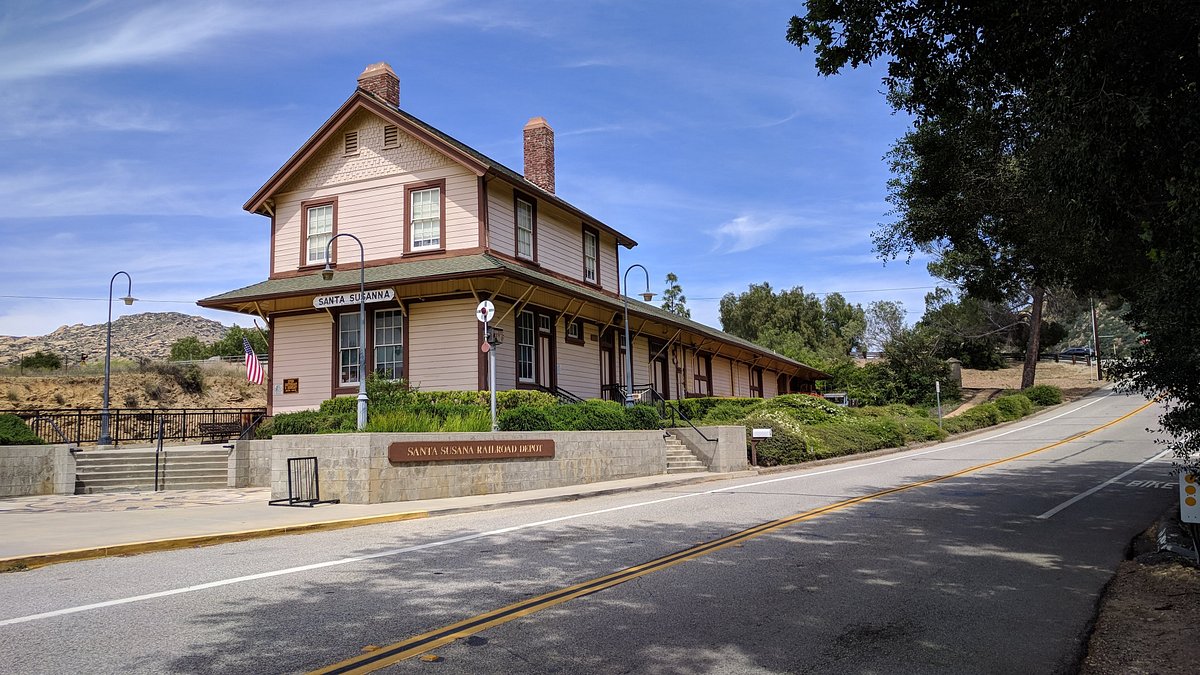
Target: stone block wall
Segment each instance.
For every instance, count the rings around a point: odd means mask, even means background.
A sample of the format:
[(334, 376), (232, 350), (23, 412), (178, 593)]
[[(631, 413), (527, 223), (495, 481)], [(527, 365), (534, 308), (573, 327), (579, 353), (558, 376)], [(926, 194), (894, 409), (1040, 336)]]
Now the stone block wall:
[(702, 462), (706, 464), (710, 472), (728, 472), (746, 470), (749, 466), (747, 458), (746, 430), (744, 426), (713, 426), (699, 428), (712, 442), (706, 440), (690, 427), (667, 429), (673, 434)]
[(30, 445), (26, 446), (0, 446), (0, 497), (58, 494), (75, 494), (75, 458), (67, 445)]
[(337, 434), (275, 437), (272, 441), (271, 486), (274, 500), (288, 497), (287, 458), (314, 456), (318, 458), (321, 499), (339, 499), (347, 503), (375, 503), (512, 492), (663, 474), (666, 466), (666, 450), (661, 431), (648, 431), (459, 433), (438, 435), (438, 441), (511, 441), (549, 439), (555, 441), (555, 457), (543, 458), (390, 463), (386, 455), (390, 442), (428, 440), (429, 434)]
[(228, 486), (237, 488), (248, 487), (269, 487), (271, 483), (272, 440), (240, 440), (235, 443), (234, 451), (230, 453), (228, 469)]

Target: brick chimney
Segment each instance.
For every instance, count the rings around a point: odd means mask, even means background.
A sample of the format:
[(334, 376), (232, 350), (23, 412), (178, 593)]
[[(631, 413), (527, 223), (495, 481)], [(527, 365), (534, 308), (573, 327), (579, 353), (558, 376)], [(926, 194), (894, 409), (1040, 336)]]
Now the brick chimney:
[(399, 83), (398, 78), (390, 66), (385, 61), (368, 65), (358, 77), (358, 87), (366, 92), (371, 94), (394, 107), (399, 107)]
[(524, 178), (552, 194), (555, 192), (555, 169), (554, 132), (546, 120), (539, 116), (530, 119), (524, 127)]

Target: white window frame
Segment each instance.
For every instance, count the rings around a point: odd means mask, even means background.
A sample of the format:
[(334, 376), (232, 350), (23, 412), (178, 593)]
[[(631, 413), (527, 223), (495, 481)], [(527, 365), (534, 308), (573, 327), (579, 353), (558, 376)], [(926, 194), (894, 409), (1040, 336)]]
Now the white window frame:
[[(441, 248), (441, 186), (434, 186), (412, 190), (409, 199), (409, 209), (410, 251), (417, 251)], [(418, 197), (432, 197), (421, 202), (422, 212), (423, 217), (418, 218)], [(418, 227), (422, 228), (420, 234), (425, 236), (419, 239)], [(427, 217), (431, 208), (434, 217)], [(432, 227), (432, 233), (427, 229)], [(420, 227), (417, 222), (421, 221)]]
[[(335, 206), (331, 203), (307, 207), (306, 220), (306, 263), (310, 265), (324, 264), (326, 248), (333, 235)], [(314, 212), (319, 216), (314, 220)], [(314, 224), (320, 229), (314, 230)]]
[[(519, 382), (532, 383), (536, 381), (536, 342), (538, 333), (536, 315), (531, 311), (525, 310), (518, 313), (516, 322), (517, 344), (517, 374)], [(527, 326), (523, 325), (527, 322)]]
[(568, 339), (582, 341), (583, 339), (583, 334), (582, 325), (578, 320), (566, 322), (566, 330), (565, 337)]
[[(532, 260), (534, 256), (535, 207), (533, 203), (521, 197), (517, 197), (515, 210), (516, 230), (516, 253), (518, 257)], [(525, 215), (525, 225), (523, 228), (522, 215)]]
[(403, 339), (404, 319), (403, 312), (398, 309), (389, 309), (385, 310), (375, 310), (373, 317), (374, 324), (373, 329), (373, 371), (388, 380), (398, 380), (404, 377), (404, 350)]
[(359, 330), (359, 312), (345, 312), (338, 315), (338, 387), (357, 386), (362, 375), (360, 372), (355, 379), (347, 379), (349, 373), (357, 372), (359, 367), (358, 360), (359, 349), (358, 342), (361, 338)]
[(599, 238), (595, 232), (590, 230), (584, 230), (584, 273), (585, 281), (596, 284), (597, 280), (599, 249)]

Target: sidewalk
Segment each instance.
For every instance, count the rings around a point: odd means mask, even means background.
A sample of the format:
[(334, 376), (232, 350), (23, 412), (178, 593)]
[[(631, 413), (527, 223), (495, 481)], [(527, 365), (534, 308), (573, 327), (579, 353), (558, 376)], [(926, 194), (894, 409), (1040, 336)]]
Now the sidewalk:
[(216, 544), (286, 534), (326, 530), (539, 503), (697, 483), (754, 475), (754, 471), (727, 473), (693, 473), (652, 476), (522, 492), (380, 504), (324, 504), (311, 508), (268, 505), (271, 490), (263, 488), (39, 496), (0, 499), (0, 563), (0, 572), (69, 561)]

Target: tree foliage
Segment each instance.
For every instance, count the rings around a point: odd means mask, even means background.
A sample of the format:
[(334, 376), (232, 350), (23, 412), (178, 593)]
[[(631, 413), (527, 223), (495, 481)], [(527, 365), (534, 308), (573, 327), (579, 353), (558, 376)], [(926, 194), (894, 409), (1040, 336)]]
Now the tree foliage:
[(663, 301), (661, 306), (664, 310), (685, 318), (690, 318), (691, 314), (690, 309), (686, 307), (686, 297), (683, 293), (681, 285), (678, 282), (677, 276), (673, 273), (666, 274), (666, 282), (667, 286), (663, 293)]
[(32, 354), (20, 358), (19, 363), (20, 367), (24, 369), (57, 370), (62, 368), (62, 358), (57, 354), (49, 352), (44, 352), (39, 350)]
[(254, 329), (248, 329), (235, 325), (227, 330), (221, 339), (211, 344), (205, 344), (193, 335), (177, 340), (171, 345), (170, 360), (174, 361), (187, 360), (202, 360), (215, 356), (237, 357), (244, 355), (243, 337), (249, 340), (252, 347), (257, 354), (267, 353), (268, 349), (267, 338), (264, 332)]
[(860, 348), (866, 324), (865, 314), (861, 306), (848, 303), (840, 294), (829, 294), (824, 301), (798, 287), (777, 292), (767, 282), (751, 285), (748, 290), (740, 294), (727, 293), (720, 301), (720, 317), (723, 330), (737, 336), (750, 340), (789, 357), (818, 366), (844, 358), (852, 351)]
[[(882, 60), (888, 65), (884, 82), (891, 104), (914, 117), (913, 132), (901, 146), (901, 174), (920, 187), (920, 200), (901, 199), (898, 220), (912, 237), (892, 239), (897, 251), (926, 242), (976, 258), (982, 247), (1000, 251), (1029, 271), (1022, 280), (1048, 289), (1060, 281), (1083, 296), (1115, 294), (1129, 303), (1128, 321), (1149, 340), (1133, 350), (1130, 362), (1114, 370), (1134, 389), (1148, 394), (1169, 393), (1169, 409), (1162, 420), (1182, 458), (1200, 452), (1200, 360), (1195, 358), (1200, 315), (1192, 310), (1194, 289), (1200, 287), (1200, 79), (1200, 4), (1188, 0), (1112, 1), (1073, 0), (889, 1), (807, 0), (804, 15), (792, 18), (787, 39), (815, 51), (817, 69), (825, 74)], [(1001, 268), (982, 268), (980, 278), (1004, 278)]]
[(882, 350), (893, 338), (901, 333), (905, 326), (905, 311), (901, 302), (895, 301), (874, 301), (869, 304), (865, 314), (866, 328), (864, 334), (863, 347), (876, 351)]

